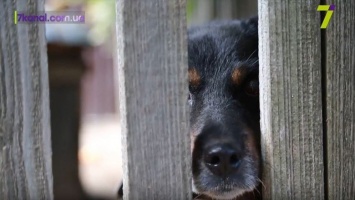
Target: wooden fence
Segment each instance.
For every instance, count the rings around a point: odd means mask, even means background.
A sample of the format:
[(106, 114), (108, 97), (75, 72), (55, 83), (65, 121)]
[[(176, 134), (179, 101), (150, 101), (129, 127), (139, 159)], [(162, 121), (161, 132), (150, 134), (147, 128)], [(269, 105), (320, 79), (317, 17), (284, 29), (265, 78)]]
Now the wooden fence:
[(119, 78), (119, 94), (121, 115), (123, 160), (127, 161), (123, 165), (124, 174), (123, 178), (124, 186), (123, 190), (125, 199), (168, 199), (172, 197), (179, 199), (187, 199), (191, 198), (190, 142), (188, 130), (187, 109), (186, 99), (188, 94), (187, 87), (187, 48), (185, 10), (185, 0), (167, 1), (163, 0), (147, 1), (118, 0), (117, 5), (117, 25)]
[(0, 46), (1, 50), (0, 55), (0, 199), (8, 200), (25, 199), (42, 200), (53, 199), (51, 144), (49, 100), (48, 71), (44, 25), (35, 23), (23, 25), (14, 25), (14, 10), (20, 11), (27, 10), (32, 13), (36, 13), (44, 10), (44, 0), (20, 1), (5, 0), (0, 2)]
[[(351, 0), (318, 1), (308, 0), (293, 1), (275, 0), (259, 0), (259, 44), (261, 96), (261, 115), (263, 170), (263, 199), (353, 199), (355, 195), (355, 73), (355, 2)], [(117, 29), (120, 99), (123, 133), (122, 139), (124, 160), (124, 199), (191, 199), (190, 141), (186, 103), (187, 91), (187, 69), (185, 0), (117, 0)], [(0, 199), (53, 199), (50, 138), (47, 63), (43, 24), (13, 25), (13, 10), (29, 10), (33, 12), (43, 9), (43, 1), (26, 0), (2, 0), (0, 4), (0, 189)], [(328, 28), (322, 31), (319, 26), (323, 18), (316, 8), (320, 4), (335, 4), (336, 8)]]
[(336, 7), (327, 30), (320, 30), (320, 24), (324, 18), (315, 10), (321, 2), (308, 0), (294, 1), (266, 0), (259, 0), (259, 63), (260, 67), (262, 146), (263, 162), (264, 166), (263, 173), (264, 188), (262, 196), (266, 199), (328, 199), (353, 199), (355, 195), (355, 84), (355, 2), (350, 0), (340, 1), (323, 1), (322, 4), (335, 4)]

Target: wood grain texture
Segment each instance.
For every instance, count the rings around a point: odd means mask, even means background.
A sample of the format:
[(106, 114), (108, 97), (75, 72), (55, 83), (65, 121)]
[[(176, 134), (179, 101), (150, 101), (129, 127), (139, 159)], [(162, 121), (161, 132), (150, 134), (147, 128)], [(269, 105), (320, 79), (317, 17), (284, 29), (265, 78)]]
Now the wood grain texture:
[(187, 119), (187, 97), (188, 93), (187, 78), (187, 47), (185, 9), (185, 0), (152, 0), (148, 1), (132, 0), (118, 0), (117, 5), (117, 21), (118, 53), (120, 105), (123, 141), (122, 146), (124, 164), (123, 189), (124, 199), (191, 199), (191, 173), (190, 142)]
[(44, 29), (44, 24), (24, 24), (14, 25), (14, 10), (34, 12), (39, 11), (43, 11), (44, 0), (21, 0), (17, 1), (9, 0), (2, 0), (0, 3), (0, 64), (0, 199), (13, 200), (19, 199), (34, 200), (48, 200), (53, 199), (52, 190), (51, 142), (50, 137), (49, 94), (47, 62)]
[(320, 14), (316, 10), (319, 2), (311, 0), (291, 1), (269, 0), (259, 0), (259, 40), (261, 103), (261, 116), (263, 171), (263, 199), (324, 199), (324, 179), (322, 115), (321, 74), (321, 49)]
[(355, 109), (355, 22), (355, 2), (352, 0), (336, 0), (334, 1), (327, 1), (328, 4), (335, 4), (335, 9), (333, 15), (327, 28), (325, 37), (326, 45), (326, 59), (325, 63), (326, 71), (326, 116), (327, 138), (327, 149), (328, 189), (329, 200), (343, 200), (354, 199), (355, 195)]

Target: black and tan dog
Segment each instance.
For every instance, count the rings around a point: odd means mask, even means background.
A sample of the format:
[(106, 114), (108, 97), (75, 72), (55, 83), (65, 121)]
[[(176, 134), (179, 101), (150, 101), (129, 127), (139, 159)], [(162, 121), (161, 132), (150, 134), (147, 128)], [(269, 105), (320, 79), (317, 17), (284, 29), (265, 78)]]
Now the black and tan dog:
[(259, 138), (260, 134), (258, 64), (258, 26), (257, 17), (244, 21), (236, 21), (214, 22), (207, 25), (190, 29), (188, 33), (189, 95), (189, 102), (191, 106), (191, 134), (193, 138), (193, 184), (195, 193), (206, 195), (214, 199), (246, 199), (255, 198), (253, 192), (260, 183), (260, 157)]
[(189, 29), (188, 34), (188, 73), (190, 94), (188, 99), (191, 109), (190, 129), (192, 137), (193, 177), (193, 190), (198, 199), (204, 198), (223, 199), (258, 199), (260, 194), (256, 191), (260, 181), (260, 155), (259, 140), (260, 134), (258, 64), (258, 26), (257, 17), (244, 21), (232, 20), (234, 21), (215, 22), (202, 26)]

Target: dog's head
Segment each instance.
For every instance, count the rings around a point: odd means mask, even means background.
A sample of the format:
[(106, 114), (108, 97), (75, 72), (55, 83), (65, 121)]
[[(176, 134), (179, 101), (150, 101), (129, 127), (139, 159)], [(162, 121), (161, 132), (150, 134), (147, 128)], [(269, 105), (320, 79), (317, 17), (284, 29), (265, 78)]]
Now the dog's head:
[(190, 118), (192, 141), (193, 171), (193, 183), (195, 192), (219, 199), (232, 199), (255, 189), (259, 182), (260, 164), (260, 158), (259, 137), (260, 133), (259, 116), (258, 43), (257, 17), (244, 21), (215, 22), (204, 26), (192, 28), (188, 31), (188, 39), (189, 89), (190, 93), (188, 102), (191, 106), (191, 120)]

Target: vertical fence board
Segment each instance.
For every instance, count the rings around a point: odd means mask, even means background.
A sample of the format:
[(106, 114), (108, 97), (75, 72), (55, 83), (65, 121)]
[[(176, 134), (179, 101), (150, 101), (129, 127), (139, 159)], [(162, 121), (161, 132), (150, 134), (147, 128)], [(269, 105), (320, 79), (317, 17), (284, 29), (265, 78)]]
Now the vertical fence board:
[(355, 16), (355, 2), (352, 0), (335, 0), (327, 3), (332, 3), (336, 6), (332, 17), (326, 31), (325, 41), (326, 43), (326, 101), (327, 144), (328, 194), (330, 200), (340, 200), (353, 199), (355, 196), (355, 102)]
[(53, 199), (52, 190), (52, 177), (51, 154), (49, 103), (48, 71), (45, 42), (44, 29), (44, 24), (24, 24), (14, 25), (14, 10), (34, 12), (44, 10), (44, 1), (24, 0), (17, 1), (9, 0), (4, 0), (0, 2), (0, 64), (0, 199), (38, 199), (44, 200)]
[(263, 169), (263, 180), (264, 184), (263, 193), (264, 199), (324, 199), (323, 156), (322, 105), (321, 88), (321, 52), (320, 17), (316, 9), (319, 2), (311, 0), (291, 1), (269, 0), (259, 0), (259, 39), (261, 106), (261, 116)]
[(141, 1), (137, 0), (118, 0), (117, 5), (117, 26), (119, 89), (123, 143), (122, 147), (124, 164), (123, 189), (124, 199), (191, 199), (190, 141), (187, 124), (187, 60), (186, 28), (185, 11), (185, 0), (174, 0), (170, 1), (160, 0)]

